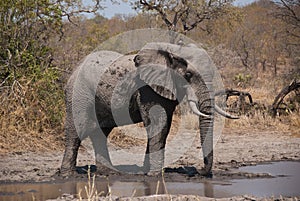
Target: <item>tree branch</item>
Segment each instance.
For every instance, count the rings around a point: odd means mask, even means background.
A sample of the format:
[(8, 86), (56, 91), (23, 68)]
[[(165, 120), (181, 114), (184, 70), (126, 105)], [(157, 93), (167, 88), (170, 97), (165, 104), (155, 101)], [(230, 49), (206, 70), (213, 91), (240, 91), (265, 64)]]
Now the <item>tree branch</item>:
[(169, 30), (172, 30), (173, 28), (173, 24), (168, 20), (167, 15), (161, 7), (161, 6), (152, 5), (150, 4), (145, 0), (140, 0), (140, 4), (146, 6), (147, 10), (156, 10), (160, 15), (166, 24)]

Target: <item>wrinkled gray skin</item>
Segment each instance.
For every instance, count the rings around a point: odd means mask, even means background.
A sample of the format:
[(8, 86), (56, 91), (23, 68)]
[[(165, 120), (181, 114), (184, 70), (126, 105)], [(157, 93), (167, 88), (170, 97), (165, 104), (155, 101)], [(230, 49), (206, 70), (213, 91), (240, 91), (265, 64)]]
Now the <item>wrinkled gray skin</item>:
[[(82, 140), (89, 136), (92, 140), (96, 155), (97, 171), (106, 173), (109, 169), (113, 169), (107, 148), (107, 137), (114, 127), (139, 122), (143, 122), (148, 134), (148, 140), (143, 169), (144, 173), (163, 168), (164, 150), (172, 119), (175, 108), (186, 95), (191, 107), (197, 106), (191, 109), (198, 115), (202, 148), (204, 159), (204, 167), (202, 171), (203, 175), (211, 175), (213, 160), (213, 127), (214, 97), (212, 91), (213, 74), (210, 70), (211, 61), (204, 50), (193, 46), (185, 47), (164, 43), (153, 43), (148, 45), (136, 55), (122, 56), (113, 52), (94, 52), (95, 57), (90, 61), (91, 70), (82, 72), (77, 68), (69, 79), (66, 88), (66, 114), (65, 131), (66, 139), (65, 152), (61, 168), (61, 175), (68, 175), (75, 171), (78, 149)], [(103, 71), (104, 67), (98, 64), (101, 59), (112, 61), (117, 60), (109, 65), (109, 70)], [(78, 90), (75, 86), (79, 78), (86, 83)], [(93, 85), (88, 81), (93, 79), (99, 80), (93, 95)], [(152, 66), (162, 66), (162, 70), (157, 73), (150, 70)], [(164, 87), (160, 87), (154, 84), (164, 79)], [(117, 83), (122, 80), (126, 80), (119, 87)], [(74, 96), (83, 98), (82, 100), (74, 99)], [(124, 89), (138, 89), (133, 92)], [(230, 117), (230, 115), (220, 111), (225, 116)], [(98, 79), (99, 71), (102, 76)], [(124, 118), (127, 114), (131, 118)], [(83, 101), (90, 98), (92, 101)], [(171, 73), (167, 69), (172, 69)]]

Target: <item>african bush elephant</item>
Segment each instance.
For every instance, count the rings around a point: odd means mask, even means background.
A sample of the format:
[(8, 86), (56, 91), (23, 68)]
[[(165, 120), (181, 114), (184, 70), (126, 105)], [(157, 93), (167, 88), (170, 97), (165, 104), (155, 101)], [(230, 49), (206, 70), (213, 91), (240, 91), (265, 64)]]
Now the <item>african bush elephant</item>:
[(214, 110), (229, 118), (236, 118), (215, 106), (212, 88), (213, 72), (209, 69), (212, 62), (204, 50), (193, 45), (183, 46), (166, 43), (149, 43), (135, 55), (124, 56), (115, 52), (105, 51), (94, 52), (73, 72), (67, 84), (65, 92), (66, 96), (66, 116), (65, 129), (66, 141), (65, 152), (61, 168), (61, 174), (66, 175), (75, 171), (76, 159), (81, 140), (89, 136), (92, 141), (95, 150), (97, 167), (97, 171), (107, 171), (107, 167), (113, 169), (107, 147), (107, 137), (113, 128), (118, 126), (143, 122), (147, 132), (147, 145), (143, 169), (145, 173), (152, 172), (163, 167), (165, 146), (175, 108), (186, 96), (192, 111), (199, 116), (200, 132), (204, 163), (203, 174), (211, 175), (213, 160), (213, 134)]

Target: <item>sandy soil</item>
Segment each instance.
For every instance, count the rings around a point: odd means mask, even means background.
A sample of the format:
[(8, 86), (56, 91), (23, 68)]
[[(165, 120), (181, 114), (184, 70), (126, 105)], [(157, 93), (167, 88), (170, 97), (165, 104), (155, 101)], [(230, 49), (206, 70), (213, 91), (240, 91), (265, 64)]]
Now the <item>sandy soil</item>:
[[(300, 138), (292, 134), (273, 131), (236, 131), (233, 133), (226, 128), (215, 146), (214, 163), (214, 173), (225, 172), (228, 168), (254, 164), (267, 161), (292, 160), (300, 160)], [(26, 181), (50, 181), (56, 179), (52, 176), (58, 172), (63, 155), (63, 151), (59, 152), (32, 153), (9, 153), (0, 155), (0, 179), (1, 183), (11, 181), (25, 182)], [(200, 169), (204, 165), (200, 155), (201, 151), (200, 143), (197, 136), (191, 147), (187, 147), (188, 151), (181, 156), (179, 160), (168, 166), (174, 168), (182, 166), (192, 166)], [(83, 166), (89, 164), (94, 164), (93, 157), (93, 151), (87, 141), (80, 150), (78, 158), (78, 165)], [(112, 160), (114, 164), (130, 163), (127, 158), (125, 159), (119, 154), (125, 150), (113, 146), (109, 149), (112, 150)], [(132, 153), (143, 152), (144, 146), (130, 148)], [(188, 138), (196, 134), (191, 131), (187, 131), (183, 136)], [(184, 141), (181, 141), (180, 148), (184, 147)], [(167, 147), (166, 154), (172, 154), (167, 152), (172, 149)], [(139, 164), (139, 161), (133, 161), (133, 164)], [(130, 160), (140, 160), (137, 158), (132, 158)]]

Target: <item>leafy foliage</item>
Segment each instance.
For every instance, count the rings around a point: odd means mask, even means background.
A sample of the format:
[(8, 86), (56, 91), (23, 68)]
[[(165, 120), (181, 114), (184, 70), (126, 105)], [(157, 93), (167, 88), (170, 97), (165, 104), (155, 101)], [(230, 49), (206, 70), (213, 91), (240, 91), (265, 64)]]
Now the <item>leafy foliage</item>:
[(63, 1), (41, 0), (1, 0), (0, 4), (0, 102), (3, 107), (0, 108), (0, 118), (1, 132), (9, 133), (14, 132), (29, 133), (34, 132), (41, 133), (47, 130), (54, 130), (61, 132), (63, 126), (64, 106), (63, 91), (60, 68), (54, 65), (53, 50), (50, 46), (50, 42), (54, 37), (58, 40), (63, 37), (63, 28), (64, 26), (63, 17), (70, 17), (83, 12), (91, 12), (100, 5), (98, 0), (94, 8), (84, 8), (79, 1)]
[(238, 73), (238, 74), (234, 76), (233, 80), (237, 86), (240, 86), (244, 88), (248, 85), (246, 84), (249, 84), (252, 78), (253, 77), (249, 74), (246, 74), (246, 75), (242, 73)]
[[(1, 13), (0, 24), (0, 65), (1, 67), (0, 76), (2, 100), (2, 104), (7, 104), (11, 109), (5, 112), (1, 119), (3, 121), (8, 118), (17, 118), (18, 115), (24, 122), (17, 121), (18, 126), (22, 125), (26, 127), (32, 120), (36, 121), (40, 121), (42, 117), (35, 113), (38, 111), (44, 113), (49, 125), (53, 126), (57, 126), (62, 119), (55, 119), (53, 114), (62, 110), (55, 107), (56, 103), (49, 101), (50, 97), (56, 99), (60, 99), (62, 95), (59, 84), (57, 82), (60, 73), (50, 67), (52, 67), (52, 59), (51, 50), (48, 46), (47, 42), (52, 34), (59, 34), (62, 25), (62, 21), (61, 17), (62, 13), (59, 5), (53, 4), (49, 1), (22, 0), (18, 1), (3, 0), (0, 4)], [(14, 113), (20, 111), (25, 110), (19, 114)], [(37, 107), (32, 107), (33, 102)], [(7, 97), (5, 94), (9, 94)]]

